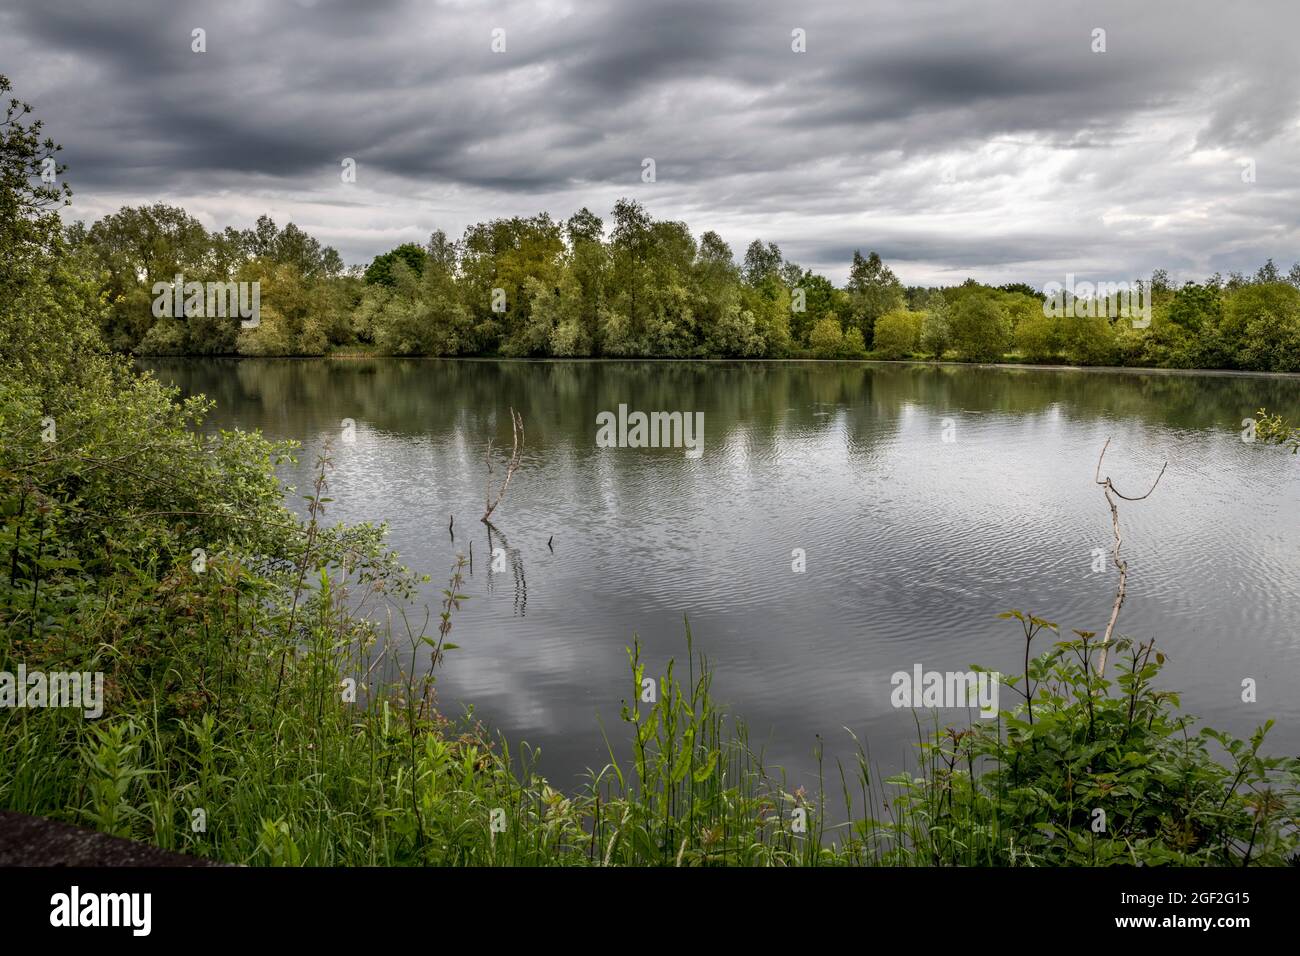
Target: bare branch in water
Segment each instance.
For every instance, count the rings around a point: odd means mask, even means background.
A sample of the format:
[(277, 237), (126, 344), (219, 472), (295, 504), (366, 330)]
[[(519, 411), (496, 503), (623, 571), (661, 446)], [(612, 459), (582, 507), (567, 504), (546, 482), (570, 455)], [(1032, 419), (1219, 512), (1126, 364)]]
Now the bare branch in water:
[(1128, 501), (1141, 501), (1153, 493), (1168, 466), (1166, 461), (1149, 490), (1144, 495), (1133, 497), (1124, 495), (1116, 489), (1110, 477), (1101, 478), (1100, 473), (1103, 459), (1110, 442), (1108, 438), (1100, 454), (1095, 473), (1095, 483), (1102, 486), (1112, 515), (1113, 532), (1114, 536), (1113, 561), (1120, 574), (1116, 595), (1112, 610), (1104, 635), (1097, 667), (1098, 676), (1103, 676), (1107, 661), (1108, 646), (1112, 638), (1119, 614), (1126, 595), (1127, 563), (1120, 555), (1122, 540), (1117, 503), (1112, 496)]
[(524, 434), (522, 416), (511, 407), (510, 411), (513, 435), (513, 446), (505, 477), (494, 499), (492, 492), (493, 467), (492, 462), (492, 440), (489, 439), (486, 454), (487, 477), (486, 481), (485, 512), (480, 521), (489, 525), (491, 516), (505, 495), (513, 476), (520, 466)]

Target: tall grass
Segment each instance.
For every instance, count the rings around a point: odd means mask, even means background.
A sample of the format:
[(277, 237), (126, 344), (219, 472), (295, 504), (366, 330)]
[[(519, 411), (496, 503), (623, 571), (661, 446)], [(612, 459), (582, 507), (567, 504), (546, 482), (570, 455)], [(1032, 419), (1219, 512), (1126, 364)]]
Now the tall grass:
[(450, 571), (437, 613), (411, 614), (411, 577), (339, 528), (325, 528), (328, 456), (321, 458), (305, 521), (281, 553), (254, 558), (216, 553), (199, 575), (185, 563), (186, 551), (102, 572), (81, 590), (57, 533), (74, 506), (29, 490), (39, 508), (6, 511), (11, 573), (0, 578), (0, 610), (10, 640), (0, 647), (0, 669), (103, 670), (109, 677), (109, 707), (98, 721), (74, 711), (17, 709), (0, 712), (0, 807), (63, 819), (194, 855), (256, 865), (702, 866), (929, 865), (1283, 864), (1296, 859), (1299, 765), (1263, 754), (1264, 727), (1247, 742), (1192, 727), (1173, 694), (1154, 688), (1164, 657), (1149, 644), (1112, 643), (1125, 654), (1114, 682), (1095, 675), (1093, 635), (1083, 632), (1032, 655), (1057, 626), (1016, 610), (1025, 638), (1026, 673), (1006, 682), (1021, 698), (995, 720), (920, 729), (916, 772), (882, 777), (859, 739), (852, 766), (834, 763), (846, 817), (830, 821), (822, 768), (811, 794), (765, 763), (741, 720), (726, 714), (711, 695), (712, 672), (686, 624), (686, 663), (649, 678), (636, 641), (628, 648), (629, 694), (619, 717), (631, 757), (619, 760), (612, 744), (583, 787), (562, 794), (538, 774), (535, 751), (438, 712), (434, 685), (468, 607), (460, 561)]

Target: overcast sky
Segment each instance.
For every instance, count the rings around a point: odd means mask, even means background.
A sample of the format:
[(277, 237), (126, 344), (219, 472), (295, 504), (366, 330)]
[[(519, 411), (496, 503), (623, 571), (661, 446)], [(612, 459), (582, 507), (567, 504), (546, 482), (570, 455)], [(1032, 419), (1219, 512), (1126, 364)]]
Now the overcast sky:
[[(92, 220), (123, 205), (163, 201), (182, 205), (210, 227), (249, 226), (261, 212), (301, 225), (354, 263), (440, 228), (457, 237), (470, 222), (546, 210), (563, 219), (585, 204), (605, 219), (618, 196), (637, 198), (653, 215), (720, 232), (739, 257), (753, 237), (777, 242), (788, 258), (843, 281), (854, 248), (878, 250), (906, 283), (1030, 280), (1133, 278), (1163, 265), (1177, 278), (1254, 268), (1271, 255), (1285, 269), (1300, 256), (1300, 2), (993, 0), (770, 2), (763, 0), (598, 0), (594, 2), (492, 3), (421, 0), (147, 0), (5, 0), (0, 12), (0, 67), (64, 147), (76, 218)], [(357, 183), (341, 182), (342, 160), (356, 160)], [(193, 29), (206, 30), (206, 53), (192, 52)], [(792, 51), (794, 29), (806, 31), (806, 53)], [(641, 181), (646, 157), (655, 159), (656, 182)], [(495, 29), (504, 30), (505, 52), (492, 52)], [(1093, 52), (1097, 28), (1105, 29), (1105, 53)]]

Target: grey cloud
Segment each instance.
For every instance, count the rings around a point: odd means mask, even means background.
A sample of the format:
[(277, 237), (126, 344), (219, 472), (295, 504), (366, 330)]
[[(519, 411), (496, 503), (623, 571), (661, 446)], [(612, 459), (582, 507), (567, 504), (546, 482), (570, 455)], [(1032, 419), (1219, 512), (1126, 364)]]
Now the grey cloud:
[[(566, 214), (584, 204), (603, 214), (617, 194), (635, 195), (657, 215), (720, 231), (738, 249), (756, 234), (780, 243), (792, 257), (841, 277), (853, 248), (877, 248), (914, 281), (965, 270), (994, 279), (1017, 271), (1033, 282), (1060, 260), (1141, 271), (1166, 262), (1192, 271), (1220, 262), (1295, 255), (1300, 96), (1289, 43), (1300, 23), (1300, 8), (1288, 0), (1267, 0), (1241, 12), (1207, 0), (1119, 3), (917, 0), (871, 5), (835, 0), (812, 9), (792, 3), (671, 0), (481, 4), (325, 0), (250, 4), (17, 0), (0, 13), (0, 64), (66, 149), (77, 201), (95, 210), (146, 197), (204, 209), (217, 225), (240, 224), (259, 203), (325, 234), (354, 260), (378, 254), (389, 240), (513, 212)], [(364, 193), (341, 194), (336, 173), (345, 155), (358, 160)], [(1235, 164), (1243, 156), (1259, 163), (1259, 181), (1243, 188)], [(656, 158), (659, 183), (640, 183), (640, 161)], [(507, 54), (489, 52), (490, 30), (507, 29)], [(190, 29), (207, 29), (208, 53), (190, 52)], [(807, 29), (808, 53), (790, 52), (790, 30)], [(1107, 29), (1107, 53), (1090, 52), (1092, 28)], [(943, 167), (958, 166), (956, 185), (940, 184)], [(1126, 227), (1100, 227), (1103, 216)]]

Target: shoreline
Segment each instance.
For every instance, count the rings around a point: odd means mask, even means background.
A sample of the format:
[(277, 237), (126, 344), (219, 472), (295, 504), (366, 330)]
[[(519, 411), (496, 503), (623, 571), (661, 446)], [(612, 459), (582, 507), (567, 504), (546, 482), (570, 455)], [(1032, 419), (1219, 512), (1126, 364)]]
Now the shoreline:
[(1065, 364), (1021, 363), (1012, 362), (986, 363), (934, 360), (834, 359), (800, 358), (688, 358), (666, 357), (518, 357), (496, 356), (413, 356), (348, 354), (257, 356), (232, 354), (214, 355), (132, 354), (128, 357), (137, 361), (182, 360), (261, 361), (341, 361), (384, 360), (446, 362), (482, 362), (536, 364), (669, 363), (688, 364), (755, 365), (772, 364), (898, 366), (942, 367), (1092, 373), (1147, 374), (1260, 378), (1300, 381), (1300, 372), (1279, 372), (1229, 369), (1191, 369), (1131, 366), (1085, 366)]

